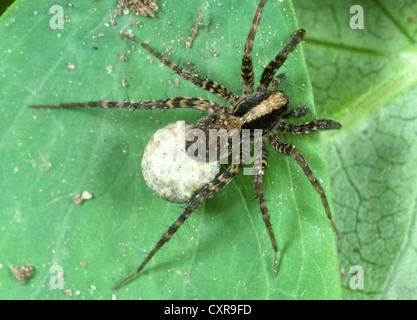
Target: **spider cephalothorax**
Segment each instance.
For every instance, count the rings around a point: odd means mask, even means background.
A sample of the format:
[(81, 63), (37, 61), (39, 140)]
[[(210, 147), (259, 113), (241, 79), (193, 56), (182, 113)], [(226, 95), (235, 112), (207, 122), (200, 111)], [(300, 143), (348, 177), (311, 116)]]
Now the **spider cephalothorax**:
[[(263, 10), (267, 0), (261, 0), (258, 6), (246, 41), (242, 60), (241, 77), (244, 87), (243, 96), (239, 97), (221, 84), (184, 70), (167, 58), (153, 49), (145, 43), (135, 39), (128, 33), (124, 37), (140, 45), (183, 78), (227, 101), (230, 106), (224, 106), (207, 99), (191, 97), (180, 97), (149, 101), (135, 102), (101, 101), (82, 103), (73, 103), (50, 105), (34, 105), (30, 107), (81, 107), (122, 108), (148, 110), (149, 109), (192, 108), (205, 111), (210, 114), (196, 122), (193, 127), (207, 133), (212, 129), (223, 129), (227, 132), (233, 129), (240, 133), (243, 129), (262, 130), (261, 148), (262, 159), (254, 176), (255, 191), (262, 215), (275, 253), (274, 266), (274, 275), (277, 275), (277, 259), (278, 247), (270, 221), (270, 217), (263, 192), (263, 177), (267, 168), (268, 156), (267, 144), (271, 144), (277, 152), (294, 158), (320, 196), (327, 215), (335, 233), (339, 237), (337, 230), (332, 220), (330, 209), (325, 192), (304, 158), (298, 151), (295, 146), (282, 141), (278, 133), (284, 133), (298, 135), (308, 134), (320, 130), (340, 129), (341, 125), (336, 121), (321, 119), (295, 124), (286, 123), (285, 119), (301, 117), (310, 111), (307, 107), (301, 106), (290, 109), (290, 101), (286, 94), (278, 89), (281, 83), (286, 78), (284, 74), (275, 75), (289, 55), (301, 41), (305, 33), (303, 29), (298, 30), (287, 46), (283, 48), (265, 68), (261, 76), (259, 86), (254, 90), (254, 78), (251, 54), (255, 37)], [(116, 285), (116, 289), (141, 271), (154, 255), (173, 235), (199, 205), (233, 180), (243, 167), (244, 163), (241, 158), (237, 163), (233, 163), (222, 173), (201, 189), (189, 202), (186, 208), (175, 222), (171, 225), (141, 264), (135, 272)]]

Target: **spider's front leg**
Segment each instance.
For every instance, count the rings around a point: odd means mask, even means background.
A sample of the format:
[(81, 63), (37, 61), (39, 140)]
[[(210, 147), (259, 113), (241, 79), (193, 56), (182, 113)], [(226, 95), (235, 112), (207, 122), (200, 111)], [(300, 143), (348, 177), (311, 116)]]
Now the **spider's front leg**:
[(241, 74), (241, 78), (243, 82), (245, 87), (244, 91), (244, 95), (247, 95), (253, 92), (254, 80), (253, 65), (251, 56), (253, 48), (253, 44), (262, 14), (264, 5), (266, 4), (266, 0), (262, 0), (259, 4), (255, 13), (247, 39), (245, 43), (244, 52), (242, 59)]
[(266, 203), (263, 192), (263, 177), (267, 168), (268, 156), (267, 144), (266, 141), (263, 141), (262, 148), (262, 158), (261, 167), (258, 174), (254, 174), (254, 180), (255, 190), (264, 222), (266, 226), (275, 254), (274, 261), (274, 271), (273, 275), (275, 276), (277, 275), (278, 257), (278, 248), (270, 220), (270, 215)]
[(161, 238), (136, 271), (124, 279), (115, 286), (113, 290), (117, 289), (140, 272), (165, 243), (169, 241), (175, 233), (191, 214), (194, 210), (198, 208), (204, 200), (212, 197), (215, 193), (223, 188), (234, 179), (234, 178), (240, 171), (242, 167), (242, 164), (231, 164), (224, 172), (211, 182), (204, 187), (189, 203), (187, 207), (177, 220), (171, 225)]
[[(282, 51), (277, 54), (275, 58), (270, 61), (270, 62), (265, 68), (261, 76), (260, 85), (256, 90), (260, 92), (265, 92), (268, 88), (273, 80), (274, 77), (279, 68), (283, 65), (286, 60), (288, 56), (296, 47), (302, 40), (305, 34), (305, 29), (299, 29), (293, 38), (290, 42)], [(278, 79), (273, 82), (279, 81), (279, 77)], [(276, 85), (274, 82), (274, 88)]]
[(278, 153), (286, 155), (292, 156), (297, 163), (302, 169), (304, 173), (307, 177), (317, 192), (320, 196), (328, 218), (336, 235), (338, 240), (340, 239), (340, 235), (333, 221), (330, 209), (326, 195), (323, 188), (311, 169), (308, 165), (306, 160), (293, 145), (284, 142), (275, 134), (271, 134), (269, 137), (269, 141)]
[(279, 123), (275, 129), (280, 132), (287, 133), (295, 135), (302, 135), (312, 133), (319, 130), (323, 131), (324, 130), (332, 130), (339, 129), (342, 127), (340, 123), (336, 121), (324, 119), (318, 119), (316, 120), (310, 121), (302, 123), (295, 124), (291, 124), (283, 122), (279, 122)]

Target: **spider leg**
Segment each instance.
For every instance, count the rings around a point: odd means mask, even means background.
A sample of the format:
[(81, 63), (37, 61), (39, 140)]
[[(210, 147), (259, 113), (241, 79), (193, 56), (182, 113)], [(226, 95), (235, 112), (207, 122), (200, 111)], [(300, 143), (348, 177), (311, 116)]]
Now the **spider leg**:
[(278, 153), (285, 155), (291, 155), (294, 159), (302, 169), (309, 180), (320, 196), (328, 218), (333, 228), (338, 240), (340, 239), (340, 235), (333, 221), (328, 201), (323, 188), (320, 183), (317, 179), (313, 172), (308, 165), (305, 159), (293, 145), (284, 142), (275, 134), (271, 134), (269, 137), (269, 141), (273, 146)]
[(200, 98), (188, 97), (176, 97), (166, 99), (137, 102), (121, 101), (98, 101), (82, 103), (69, 103), (45, 105), (30, 105), (31, 108), (60, 108), (83, 107), (111, 108), (140, 109), (140, 110), (161, 109), (184, 108), (192, 108), (197, 109), (211, 113), (223, 113), (228, 108), (210, 100)]
[(267, 0), (262, 0), (259, 4), (255, 13), (249, 33), (247, 39), (245, 43), (244, 52), (242, 60), (241, 73), (241, 78), (244, 84), (245, 88), (243, 94), (247, 95), (253, 92), (254, 80), (253, 65), (251, 56), (252, 52), (254, 39), (262, 16), (263, 8)]
[(287, 133), (295, 135), (302, 135), (311, 133), (320, 130), (333, 130), (341, 128), (341, 124), (337, 121), (322, 119), (318, 119), (311, 121), (302, 123), (294, 124), (285, 123), (280, 121), (275, 129), (280, 132)]
[(266, 226), (275, 254), (274, 265), (274, 271), (273, 275), (276, 276), (277, 274), (277, 264), (278, 248), (270, 220), (270, 215), (266, 203), (263, 192), (263, 177), (267, 167), (268, 158), (268, 154), (267, 145), (266, 141), (263, 141), (262, 150), (262, 158), (261, 169), (259, 174), (254, 175), (254, 180), (255, 190), (264, 222)]
[(117, 289), (140, 272), (165, 243), (169, 241), (176, 232), (191, 214), (194, 210), (198, 208), (203, 201), (212, 197), (215, 193), (223, 188), (234, 179), (234, 178), (240, 171), (242, 167), (242, 164), (231, 164), (224, 172), (211, 182), (208, 184), (191, 200), (186, 208), (180, 216), (168, 229), (162, 236), (161, 238), (136, 271), (124, 279), (115, 286), (113, 290)]
[(263, 92), (267, 90), (274, 76), (278, 70), (283, 64), (286, 60), (288, 56), (302, 40), (305, 34), (305, 30), (300, 28), (295, 35), (288, 45), (280, 52), (277, 55), (265, 68), (261, 76), (260, 85), (257, 89), (257, 91)]
[(305, 115), (310, 112), (310, 109), (308, 107), (304, 106), (298, 106), (289, 112), (285, 114), (281, 117), (283, 119), (303, 117)]
[(224, 86), (216, 82), (211, 80), (192, 73), (185, 70), (179, 67), (179, 66), (163, 55), (155, 50), (145, 43), (133, 38), (132, 38), (130, 34), (124, 34), (123, 36), (128, 39), (140, 45), (154, 56), (184, 79), (191, 82), (197, 86), (212, 93), (221, 98), (228, 101), (232, 106), (240, 98)]
[(285, 80), (286, 76), (283, 72), (282, 74), (278, 74), (272, 81), (270, 87), (270, 91), (276, 91), (284, 80)]

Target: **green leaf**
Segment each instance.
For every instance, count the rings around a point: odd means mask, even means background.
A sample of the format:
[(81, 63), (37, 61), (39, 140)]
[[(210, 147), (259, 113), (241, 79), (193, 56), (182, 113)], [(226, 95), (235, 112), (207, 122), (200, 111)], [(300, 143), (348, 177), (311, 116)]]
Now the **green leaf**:
[[(416, 19), (417, 5), (416, 1), (338, 1), (323, 0), (312, 3), (297, 1), (295, 5), (301, 26), (308, 30), (305, 47), (306, 58), (313, 85), (316, 104), (320, 116), (324, 115), (339, 121), (344, 125), (343, 130), (332, 135), (323, 135), (332, 189), (336, 224), (342, 234), (340, 258), (343, 292), (344, 299), (416, 299), (417, 286), (415, 265), (417, 240), (416, 231), (416, 184), (417, 170), (415, 164), (417, 157), (416, 137), (417, 65), (417, 24)], [(351, 29), (349, 23), (354, 14), (348, 13), (353, 4), (362, 6), (365, 20), (364, 29)], [(358, 278), (350, 269), (362, 267), (363, 288), (357, 288)]]
[[(50, 22), (55, 14), (49, 14), (50, 4), (22, 0), (16, 2), (0, 20), (0, 80), (0, 151), (2, 155), (0, 184), (1, 220), (0, 249), (1, 253), (0, 286), (3, 298), (44, 299), (110, 299), (114, 293), (118, 299), (333, 299), (341, 298), (341, 292), (335, 238), (319, 196), (294, 160), (271, 151), (268, 169), (264, 179), (265, 193), (280, 251), (278, 277), (273, 277), (274, 253), (255, 196), (252, 176), (241, 175), (192, 214), (176, 236), (157, 253), (140, 275), (116, 292), (110, 290), (122, 278), (133, 272), (182, 210), (182, 206), (165, 202), (147, 188), (140, 170), (141, 155), (150, 137), (158, 129), (177, 120), (196, 121), (205, 114), (196, 110), (140, 111), (85, 109), (30, 110), (27, 105), (104, 100), (144, 100), (178, 96), (197, 96), (221, 101), (209, 93), (180, 78), (145, 51), (119, 36), (120, 32), (131, 29), (138, 39), (149, 41), (150, 45), (184, 67), (190, 61), (201, 75), (221, 83), (240, 95), (243, 87), (239, 80), (242, 51), (258, 1), (220, 2), (216, 1), (162, 2), (155, 19), (128, 14), (115, 17), (115, 1), (73, 1), (70, 8), (65, 1), (54, 1), (64, 9), (65, 21), (63, 30), (51, 29)], [(254, 45), (255, 71), (258, 79), (264, 66), (288, 43), (298, 26), (292, 6), (289, 2), (268, 1)], [(289, 96), (293, 106), (306, 104), (313, 110), (304, 120), (315, 118), (312, 93), (301, 46), (286, 61), (284, 69), (289, 79), (281, 86)], [(307, 160), (330, 197), (330, 192), (320, 132), (304, 137), (284, 137), (294, 143)], [(8, 266), (27, 264), (35, 267), (35, 273), (23, 287), (12, 276)], [(197, 21), (200, 8), (203, 13), (203, 24), (190, 48), (185, 48), (191, 29)], [(73, 198), (85, 190), (91, 192), (94, 198), (79, 205), (73, 204)], [(50, 288), (58, 283), (55, 265), (63, 268), (63, 290)], [(129, 60), (118, 59), (122, 52)], [(132, 22), (141, 21), (136, 28)], [(122, 86), (122, 78), (129, 84)]]

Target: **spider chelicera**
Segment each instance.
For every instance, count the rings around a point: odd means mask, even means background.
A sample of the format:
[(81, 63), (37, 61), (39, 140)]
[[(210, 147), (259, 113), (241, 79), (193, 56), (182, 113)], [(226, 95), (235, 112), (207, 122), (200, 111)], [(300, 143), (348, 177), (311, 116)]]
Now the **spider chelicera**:
[[(285, 74), (276, 74), (289, 55), (302, 40), (305, 34), (305, 30), (299, 29), (290, 42), (269, 63), (264, 69), (258, 87), (254, 90), (254, 79), (253, 66), (251, 57), (254, 39), (260, 22), (263, 10), (267, 0), (261, 0), (256, 10), (244, 48), (241, 69), (241, 78), (244, 85), (243, 96), (238, 96), (224, 86), (214, 81), (189, 72), (181, 68), (176, 64), (141, 41), (132, 38), (130, 34), (123, 34), (124, 37), (140, 45), (183, 78), (225, 100), (229, 103), (227, 107), (207, 99), (191, 97), (179, 97), (164, 99), (138, 102), (108, 101), (99, 101), (83, 103), (71, 103), (48, 105), (33, 105), (29, 107), (42, 108), (80, 107), (119, 108), (147, 110), (152, 109), (191, 108), (207, 111), (209, 115), (197, 121), (194, 127), (206, 131), (211, 128), (238, 129), (239, 133), (244, 129), (262, 129), (262, 155), (261, 168), (254, 176), (255, 191), (262, 215), (265, 224), (275, 253), (273, 275), (277, 274), (277, 261), (278, 247), (271, 224), (270, 218), (263, 191), (263, 176), (267, 168), (268, 156), (267, 144), (271, 145), (280, 154), (293, 157), (320, 196), (327, 216), (338, 239), (339, 234), (333, 222), (327, 198), (321, 185), (308, 165), (305, 159), (294, 146), (281, 140), (278, 133), (284, 133), (296, 135), (304, 135), (320, 130), (341, 129), (341, 124), (332, 120), (320, 119), (291, 125), (283, 120), (287, 119), (301, 117), (308, 113), (309, 109), (303, 105), (290, 110), (289, 100), (286, 94), (278, 89), (280, 85), (285, 78)], [(217, 192), (230, 183), (240, 172), (244, 164), (242, 159), (241, 162), (232, 164), (213, 180), (202, 188), (189, 202), (186, 208), (178, 218), (168, 229), (140, 265), (136, 271), (117, 284), (114, 289), (118, 288), (140, 272), (165, 243), (169, 241), (194, 210), (198, 208), (204, 200), (210, 198)]]

